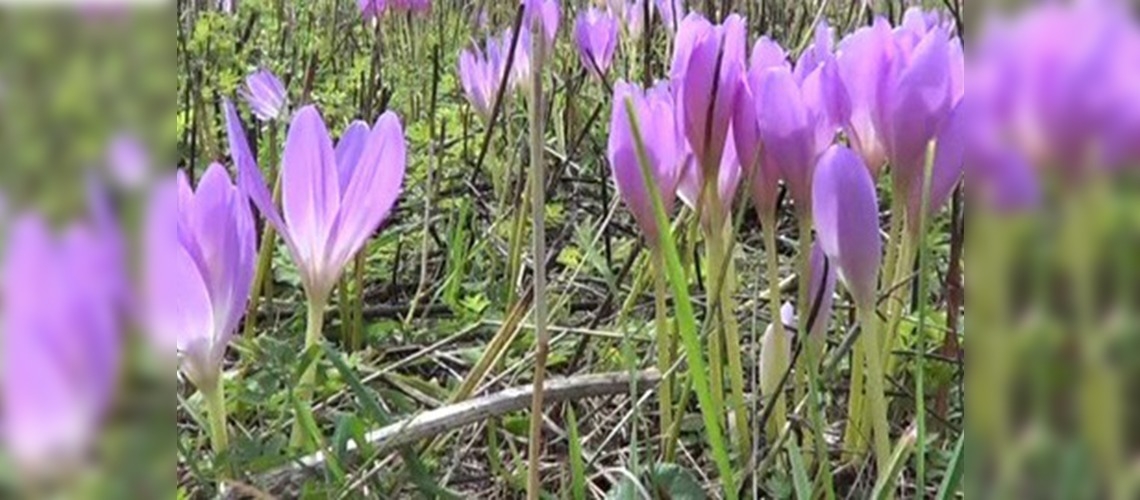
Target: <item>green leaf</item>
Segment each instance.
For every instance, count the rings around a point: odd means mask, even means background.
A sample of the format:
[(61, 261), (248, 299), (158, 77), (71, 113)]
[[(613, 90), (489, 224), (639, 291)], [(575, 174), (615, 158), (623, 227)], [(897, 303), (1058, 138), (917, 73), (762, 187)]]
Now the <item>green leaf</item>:
[(795, 439), (788, 439), (788, 454), (791, 465), (793, 476), (795, 492), (798, 500), (811, 500), (813, 497), (812, 487), (803, 461), (802, 453)]
[(665, 257), (666, 271), (673, 292), (677, 325), (688, 360), (692, 384), (697, 394), (700, 409), (705, 422), (705, 429), (724, 488), (726, 498), (734, 500), (738, 497), (732, 464), (729, 456), (720, 425), (723, 412), (715, 403), (710, 390), (708, 374), (705, 367), (704, 350), (700, 340), (692, 303), (688, 291), (688, 283), (675, 242), (672, 237), (670, 227), (659, 192), (655, 187), (642, 137), (640, 125), (633, 109), (632, 101), (627, 98), (625, 104), (627, 115), (630, 121), (644, 182), (652, 200), (656, 222), (661, 234), (661, 249)]
[(690, 471), (676, 464), (664, 463), (655, 465), (652, 474), (655, 497), (674, 500), (703, 500), (707, 497), (703, 489)]

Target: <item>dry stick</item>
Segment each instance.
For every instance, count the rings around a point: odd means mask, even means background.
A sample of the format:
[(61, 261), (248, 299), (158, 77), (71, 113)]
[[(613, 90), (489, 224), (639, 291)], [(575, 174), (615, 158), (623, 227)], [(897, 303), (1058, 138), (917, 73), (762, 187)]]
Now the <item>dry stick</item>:
[[(511, 388), (486, 396), (448, 405), (399, 421), (366, 434), (364, 440), (376, 456), (417, 442), (512, 412), (524, 410), (533, 399), (534, 385), (524, 385)], [(632, 377), (627, 372), (582, 375), (551, 380), (544, 388), (546, 405), (589, 398), (627, 394), (631, 381), (636, 381), (640, 391), (648, 392), (661, 380), (661, 373), (655, 370), (645, 370)], [(254, 482), (276, 489), (282, 485), (299, 483), (311, 475), (318, 474), (328, 458), (324, 451), (300, 458), (288, 466), (270, 471), (258, 477)], [(358, 453), (360, 443), (349, 441), (345, 453)]]
[(542, 407), (547, 358), (550, 340), (546, 325), (546, 313), (545, 290), (546, 286), (545, 265), (545, 186), (543, 156), (543, 114), (542, 69), (546, 39), (537, 22), (528, 27), (532, 32), (532, 72), (530, 110), (530, 143), (532, 228), (534, 264), (533, 276), (534, 290), (536, 353), (530, 421), (528, 456), (529, 460), (527, 490), (528, 500), (538, 500), (541, 491), (539, 464), (542, 445)]

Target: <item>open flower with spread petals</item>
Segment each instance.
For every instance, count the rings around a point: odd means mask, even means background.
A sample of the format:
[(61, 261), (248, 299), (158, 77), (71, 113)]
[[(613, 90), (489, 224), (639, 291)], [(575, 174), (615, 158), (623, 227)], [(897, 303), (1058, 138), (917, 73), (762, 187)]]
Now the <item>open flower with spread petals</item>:
[(608, 151), (608, 157), (616, 185), (620, 194), (644, 233), (650, 246), (657, 247), (661, 232), (657, 226), (650, 194), (646, 189), (642, 174), (632, 127), (626, 109), (626, 101), (631, 99), (640, 127), (654, 186), (658, 190), (667, 213), (671, 212), (674, 204), (676, 187), (681, 172), (683, 139), (679, 134), (676, 124), (672, 97), (664, 82), (647, 91), (623, 81), (618, 81), (615, 86)]
[[(508, 54), (510, 40), (508, 31), (507, 37), (489, 37), (485, 44), (485, 51), (476, 46), (465, 50), (459, 56), (459, 71), (460, 81), (468, 100), (482, 119), (486, 122), (490, 120), (495, 100), (501, 84)], [(516, 53), (515, 65), (519, 65), (520, 59)]]
[(86, 456), (113, 401), (118, 379), (126, 279), (122, 250), (125, 246), (117, 229), (106, 227), (101, 223), (78, 223), (56, 234), (40, 214), (17, 214), (5, 236), (6, 245), (0, 274), (0, 434), (6, 454), (15, 462), (17, 471), (39, 477), (67, 474)]
[(582, 63), (592, 74), (599, 78), (603, 78), (610, 66), (617, 43), (618, 27), (617, 20), (611, 14), (596, 8), (591, 7), (579, 14), (575, 27), (575, 39)]
[(543, 33), (548, 47), (552, 46), (556, 37), (561, 18), (559, 0), (523, 0), (525, 11), (525, 16), (526, 24), (525, 31), (530, 31), (529, 27), (537, 23), (539, 30)]
[(301, 273), (301, 281), (310, 299), (325, 301), (349, 260), (360, 249), (389, 213), (401, 192), (406, 162), (406, 148), (402, 125), (394, 113), (388, 111), (370, 128), (362, 122), (355, 122), (347, 128), (335, 148), (323, 120), (315, 107), (308, 105), (297, 112), (288, 131), (282, 163), (282, 209), (278, 210), (250, 152), (238, 117), (231, 103), (225, 103), (231, 150), (240, 172), (240, 184), (260, 211), (282, 236)]
[(240, 90), (243, 96), (256, 116), (263, 121), (269, 121), (277, 119), (286, 108), (288, 103), (285, 89), (277, 76), (267, 69), (261, 69), (246, 78), (245, 86)]

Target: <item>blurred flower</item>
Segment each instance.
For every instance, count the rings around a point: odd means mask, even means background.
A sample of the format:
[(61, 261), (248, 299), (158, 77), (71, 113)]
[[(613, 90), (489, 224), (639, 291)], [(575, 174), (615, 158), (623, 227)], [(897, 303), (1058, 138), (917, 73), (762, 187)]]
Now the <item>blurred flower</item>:
[(1108, 0), (1046, 4), (1012, 20), (991, 18), (971, 55), (969, 72), (971, 95), (983, 100), (979, 107), (1000, 133), (1036, 168), (1062, 174), (1072, 180), (1089, 169), (1127, 165), (1140, 158), (1140, 95), (1136, 91), (1140, 82), (1140, 66), (1136, 63), (1140, 50), (1140, 33), (1127, 3)]
[(591, 7), (580, 13), (575, 26), (575, 39), (583, 65), (593, 74), (599, 78), (604, 78), (612, 61), (617, 42), (618, 29), (617, 20), (610, 14), (596, 8)]
[(246, 80), (246, 84), (241, 90), (242, 95), (249, 105), (254, 114), (262, 121), (271, 121), (277, 119), (285, 109), (287, 105), (287, 96), (284, 87), (278, 78), (270, 71), (263, 68), (249, 76)]
[(113, 139), (108, 149), (106, 162), (111, 178), (120, 186), (127, 189), (137, 189), (142, 187), (148, 182), (150, 173), (150, 159), (145, 148), (136, 136), (124, 134)]
[[(809, 291), (809, 298), (812, 306), (802, 312), (808, 318), (813, 320), (809, 334), (811, 338), (822, 342), (827, 331), (833, 306), (835, 285), (837, 273), (835, 267), (828, 261), (821, 245), (818, 241), (812, 247), (810, 260), (811, 284)], [(815, 306), (818, 297), (819, 303), (818, 309), (812, 318), (812, 310)], [(791, 323), (794, 328), (799, 323)]]
[(282, 163), (282, 210), (278, 211), (249, 148), (240, 120), (231, 102), (227, 100), (225, 106), (231, 153), (239, 170), (239, 184), (266, 218), (282, 236), (301, 273), (301, 280), (310, 301), (326, 301), (347, 262), (358, 252), (389, 213), (401, 192), (406, 163), (406, 147), (402, 124), (393, 112), (385, 112), (371, 129), (363, 122), (355, 122), (349, 126), (334, 149), (332, 139), (316, 107), (306, 106), (296, 113), (288, 131)]
[(213, 387), (221, 371), (225, 351), (245, 311), (254, 274), (256, 249), (256, 230), (247, 199), (232, 182), (224, 167), (215, 163), (210, 166), (193, 191), (184, 172), (179, 171), (176, 180), (159, 185), (151, 201), (145, 235), (144, 277), (146, 326), (161, 346), (175, 345), (183, 372), (198, 387)]
[(780, 174), (776, 162), (762, 160), (764, 150), (758, 117), (767, 111), (759, 97), (762, 81), (761, 77), (766, 70), (779, 67), (788, 68), (786, 54), (780, 45), (767, 37), (761, 37), (753, 47), (748, 74), (739, 84), (737, 97), (738, 103), (734, 110), (732, 128), (736, 150), (740, 157), (742, 170), (748, 178), (753, 202), (761, 214), (775, 210)]
[(504, 39), (497, 37), (489, 37), (486, 42), (486, 54), (476, 46), (465, 50), (459, 56), (459, 73), (461, 84), (469, 101), (479, 115), (486, 121), (490, 120), (495, 98), (502, 80), (502, 75), (505, 70), (506, 59), (509, 48), (510, 38)]
[(75, 224), (59, 235), (53, 234), (40, 214), (19, 215), (7, 236), (0, 281), (0, 344), (0, 371), (0, 429), (5, 447), (23, 471), (38, 474), (63, 473), (82, 458), (96, 436), (102, 419), (114, 399), (119, 367), (125, 283), (123, 243), (117, 229), (103, 226), (100, 222)]
[(670, 74), (679, 97), (679, 111), (682, 117), (683, 129), (700, 168), (710, 170), (704, 173), (706, 179), (720, 165), (735, 105), (739, 79), (745, 70), (745, 41), (746, 35), (743, 18), (731, 14), (722, 25), (715, 26), (698, 14), (690, 14), (682, 23), (677, 35)]
[(879, 268), (881, 263), (881, 241), (879, 232), (878, 205), (874, 182), (859, 156), (845, 147), (837, 145), (827, 150), (820, 159), (814, 175), (812, 204), (819, 245), (830, 261), (836, 265), (838, 273), (851, 293), (858, 307), (874, 307)]
[(635, 85), (619, 80), (615, 85), (608, 150), (608, 157), (617, 189), (639, 225), (644, 232), (650, 245), (657, 246), (661, 232), (657, 226), (651, 198), (645, 187), (632, 127), (626, 109), (627, 98), (631, 100), (640, 128), (654, 187), (658, 190), (667, 215), (671, 213), (674, 204), (676, 187), (681, 166), (681, 149), (683, 140), (678, 133), (673, 107), (673, 100), (664, 81), (646, 92)]
[(238, 0), (218, 0), (218, 8), (220, 12), (231, 15), (236, 13), (237, 8)]
[(557, 34), (560, 21), (560, 8), (558, 0), (522, 0), (525, 6), (527, 33), (531, 28), (536, 22), (544, 34), (548, 47), (552, 47)]
[(793, 330), (795, 326), (795, 310), (791, 303), (784, 303), (780, 310), (781, 317), (777, 321), (782, 321), (786, 328), (778, 330), (785, 336), (784, 340), (776, 337), (777, 333), (775, 319), (767, 326), (761, 339), (760, 364), (760, 381), (761, 393), (767, 398), (778, 391), (781, 380), (791, 357), (791, 342), (794, 337)]
[[(733, 202), (741, 177), (741, 164), (738, 157), (734, 137), (730, 134), (727, 138), (726, 143), (717, 172), (717, 194), (722, 209), (721, 214), (722, 218), (730, 215)], [(684, 158), (680, 181), (677, 188), (677, 193), (681, 200), (690, 208), (696, 211), (699, 204), (704, 178), (702, 170), (694, 164), (695, 160), (686, 143), (682, 149)], [(706, 221), (711, 214), (706, 211), (701, 215)]]

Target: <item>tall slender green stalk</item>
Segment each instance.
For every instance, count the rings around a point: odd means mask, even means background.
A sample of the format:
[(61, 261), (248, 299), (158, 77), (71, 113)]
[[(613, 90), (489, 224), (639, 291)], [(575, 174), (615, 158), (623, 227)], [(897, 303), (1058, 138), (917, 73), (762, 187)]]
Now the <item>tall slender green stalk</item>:
[(538, 500), (541, 492), (539, 464), (542, 447), (543, 389), (546, 373), (546, 364), (550, 341), (547, 329), (545, 258), (545, 176), (543, 158), (544, 119), (543, 114), (542, 72), (545, 53), (545, 37), (535, 22), (531, 27), (532, 53), (530, 114), (529, 121), (530, 132), (531, 202), (533, 221), (534, 299), (534, 316), (536, 343), (535, 366), (529, 435), (527, 497), (531, 500)]
[[(926, 308), (920, 306), (918, 317), (917, 342), (915, 361), (915, 389), (917, 440), (916, 465), (916, 484), (920, 492), (924, 491), (926, 482), (926, 459), (925, 376), (925, 358), (927, 349), (925, 332), (927, 319)], [(928, 257), (928, 249), (923, 240), (927, 230), (928, 218), (927, 209), (931, 186), (935, 143), (931, 142), (928, 149), (924, 170), (921, 201), (918, 217), (918, 254), (919, 262), (918, 291), (920, 301), (926, 301), (928, 282), (925, 272)], [(946, 335), (955, 335), (953, 331)]]
[(655, 325), (657, 344), (657, 367), (662, 374), (666, 374), (658, 389), (659, 407), (660, 431), (662, 442), (662, 454), (664, 461), (668, 462), (672, 457), (665, 455), (664, 451), (668, 449), (669, 434), (668, 430), (672, 427), (673, 386), (676, 375), (668, 370), (673, 362), (673, 354), (675, 342), (669, 327), (666, 299), (667, 295), (667, 279), (664, 274), (665, 270), (664, 256), (659, 248), (660, 243), (655, 243), (652, 252), (653, 270), (655, 286)]

